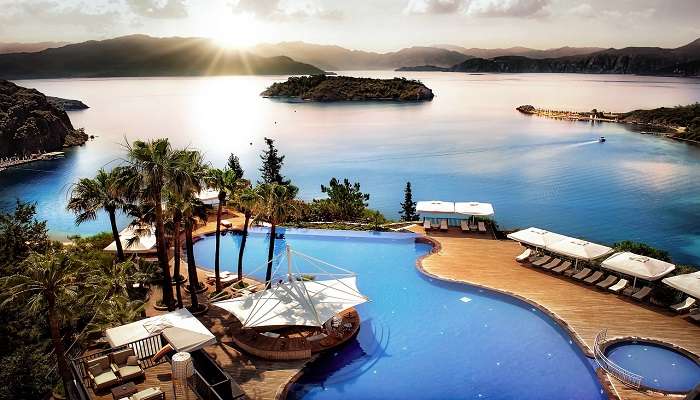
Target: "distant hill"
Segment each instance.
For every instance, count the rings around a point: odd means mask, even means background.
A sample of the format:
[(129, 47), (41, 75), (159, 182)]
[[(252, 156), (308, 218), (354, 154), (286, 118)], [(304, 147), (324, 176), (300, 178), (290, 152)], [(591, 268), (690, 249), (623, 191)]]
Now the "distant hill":
[(315, 76), (290, 77), (286, 82), (278, 82), (273, 84), (260, 94), (264, 97), (277, 98), (291, 98), (308, 101), (326, 102), (349, 101), (428, 101), (433, 99), (434, 95), (431, 89), (417, 81), (399, 78), (385, 79), (360, 78), (343, 76), (330, 76), (319, 75)]
[(274, 44), (259, 44), (249, 50), (258, 55), (267, 57), (276, 56), (287, 56), (299, 61), (314, 65), (325, 70), (391, 70), (403, 66), (426, 65), (433, 65), (441, 67), (450, 67), (471, 57), (458, 52), (450, 50), (432, 47), (412, 47), (393, 52), (381, 53), (347, 49), (339, 46), (313, 44), (302, 42), (282, 42)]
[(496, 48), (497, 49), (474, 48), (467, 48), (460, 46), (445, 44), (433, 45), (436, 47), (456, 51), (475, 58), (482, 58), (487, 59), (504, 56), (519, 56), (538, 59), (564, 57), (578, 55), (590, 54), (605, 49), (598, 47), (568, 47), (568, 46), (543, 50), (524, 47)]
[(668, 49), (656, 47), (629, 47), (621, 49), (608, 49), (589, 54), (554, 58), (537, 59), (520, 56), (501, 56), (490, 59), (478, 58), (469, 59), (450, 68), (453, 72), (490, 72), (513, 73), (592, 73), (658, 75), (699, 76), (700, 64), (700, 39), (675, 49)]
[(24, 43), (4, 43), (0, 42), (0, 54), (14, 53), (29, 52), (36, 52), (44, 50), (50, 48), (54, 48), (63, 46), (69, 43), (67, 42), (46, 42)]
[(691, 105), (672, 107), (664, 107), (647, 110), (636, 110), (623, 114), (623, 121), (628, 123), (654, 125), (677, 129), (677, 131), (671, 136), (678, 138), (700, 142), (700, 103), (696, 103)]
[(132, 35), (107, 40), (78, 43), (32, 53), (0, 54), (0, 78), (9, 79), (76, 77), (126, 77), (149, 76), (183, 76), (253, 74), (291, 75), (300, 74), (322, 74), (322, 70), (311, 65), (298, 62), (288, 57), (264, 57), (234, 50), (225, 50), (216, 45), (212, 40), (201, 38), (156, 38), (143, 35)]

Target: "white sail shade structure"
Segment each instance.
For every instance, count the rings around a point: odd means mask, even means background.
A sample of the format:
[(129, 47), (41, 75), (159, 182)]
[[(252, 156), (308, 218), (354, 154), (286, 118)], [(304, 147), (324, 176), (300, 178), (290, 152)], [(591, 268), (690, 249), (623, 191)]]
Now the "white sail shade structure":
[(691, 273), (679, 275), (674, 276), (662, 279), (662, 282), (695, 298), (700, 300), (700, 271)]
[(553, 244), (567, 238), (566, 236), (535, 227), (532, 227), (506, 235), (508, 238), (524, 244), (546, 250)]
[(600, 265), (604, 268), (645, 280), (650, 281), (658, 280), (675, 269), (675, 265), (667, 262), (652, 258), (635, 254), (630, 252), (618, 252), (603, 261)]
[(494, 215), (494, 209), (491, 203), (469, 202), (455, 202), (454, 207), (455, 213), (460, 214), (471, 216), (480, 216), (489, 217)]
[(597, 259), (607, 255), (613, 252), (612, 248), (598, 244), (575, 238), (569, 237), (565, 237), (562, 240), (554, 242), (547, 247), (547, 250), (562, 255), (574, 258), (577, 260), (586, 260), (588, 261)]
[(271, 288), (260, 292), (247, 295), (242, 297), (213, 303), (214, 305), (234, 314), (242, 323), (244, 327), (285, 326), (315, 326), (320, 327), (338, 313), (367, 301), (366, 297), (359, 293), (356, 283), (356, 277), (345, 277), (347, 278), (313, 281), (309, 281), (293, 279), (286, 282), (273, 284)]
[[(148, 253), (156, 251), (156, 241), (155, 230), (154, 226), (138, 227), (130, 225), (120, 232), (120, 240), (124, 253)], [(103, 249), (109, 252), (116, 252), (117, 250), (115, 240)]]
[(219, 190), (210, 188), (206, 188), (199, 192), (196, 197), (205, 204), (212, 205), (219, 203), (218, 194), (219, 196)]
[[(114, 328), (107, 329), (105, 333), (108, 341), (113, 348), (141, 340), (155, 335), (162, 334), (166, 341), (178, 352), (191, 352), (208, 345), (216, 343), (216, 337), (195, 317), (188, 310), (183, 308), (169, 313), (144, 319)], [(153, 354), (143, 354), (146, 348), (139, 348), (137, 343), (135, 350), (142, 358)], [(148, 351), (153, 353), (153, 348)]]
[(455, 203), (451, 202), (433, 200), (431, 201), (421, 201), (417, 202), (416, 207), (416, 211), (419, 213), (434, 213), (451, 214), (455, 212)]

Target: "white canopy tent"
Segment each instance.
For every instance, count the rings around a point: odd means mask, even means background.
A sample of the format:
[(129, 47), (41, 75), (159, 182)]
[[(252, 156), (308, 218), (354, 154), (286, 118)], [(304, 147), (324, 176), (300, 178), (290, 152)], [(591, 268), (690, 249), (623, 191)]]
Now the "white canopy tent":
[(598, 244), (575, 238), (569, 237), (565, 237), (562, 240), (554, 242), (547, 247), (547, 250), (558, 254), (574, 258), (577, 264), (579, 260), (591, 261), (607, 255), (613, 252), (612, 248)]
[(700, 271), (691, 273), (679, 275), (674, 276), (662, 279), (662, 282), (695, 298), (700, 300)]
[[(208, 345), (216, 343), (216, 337), (196, 318), (188, 310), (183, 308), (166, 314), (143, 319), (135, 322), (106, 330), (106, 338), (113, 348), (161, 334), (176, 352), (191, 352)], [(147, 357), (153, 355), (159, 349), (152, 349), (147, 346), (140, 346), (136, 343), (132, 346), (140, 357)]]
[[(314, 258), (294, 251), (288, 246), (286, 252), (281, 257), (287, 258), (287, 272), (280, 278), (273, 278), (271, 288), (228, 300), (211, 303), (214, 305), (232, 313), (241, 321), (244, 327), (285, 326), (321, 326), (335, 315), (345, 310), (368, 301), (367, 297), (361, 294), (357, 287), (356, 276), (351, 272)], [(292, 260), (292, 253), (301, 256), (295, 259), (300, 259), (317, 268), (319, 274), (302, 273)], [(333, 278), (331, 279), (308, 280), (309, 276)], [(340, 273), (328, 272), (332, 269), (340, 270)], [(292, 272), (296, 266), (297, 273)]]
[(195, 196), (205, 204), (212, 205), (219, 203), (218, 194), (219, 196), (219, 190), (210, 188), (206, 188), (199, 192), (199, 193)]
[(417, 202), (416, 207), (416, 212), (421, 213), (451, 214), (455, 212), (455, 204), (452, 202), (439, 201), (435, 200), (429, 201), (421, 201)]
[(675, 265), (667, 262), (644, 256), (642, 256), (629, 252), (618, 252), (604, 260), (601, 264), (601, 267), (635, 277), (635, 287), (637, 278), (650, 281), (658, 280), (675, 269)]
[(472, 202), (458, 202), (454, 203), (455, 213), (471, 216), (479, 216), (490, 217), (494, 215), (494, 210), (492, 204), (488, 203)]
[[(153, 226), (139, 227), (130, 225), (120, 232), (120, 240), (124, 253), (148, 253), (156, 251), (156, 240), (155, 229)], [(105, 251), (112, 252), (117, 252), (116, 241), (112, 241), (108, 246), (104, 248)]]
[(532, 227), (506, 235), (508, 238), (527, 245), (547, 250), (550, 245), (567, 238), (566, 236), (535, 227)]

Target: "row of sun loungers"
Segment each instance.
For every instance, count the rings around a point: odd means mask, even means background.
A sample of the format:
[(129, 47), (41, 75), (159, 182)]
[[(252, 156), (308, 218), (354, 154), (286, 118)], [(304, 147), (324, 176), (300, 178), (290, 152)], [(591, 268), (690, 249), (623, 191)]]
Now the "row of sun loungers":
[[(465, 220), (460, 221), (460, 227), (463, 232), (476, 231), (483, 233), (487, 232), (486, 224), (482, 221), (474, 222), (468, 222)], [(429, 230), (433, 230), (448, 231), (448, 221), (445, 219), (441, 219), (439, 223), (435, 223), (428, 219), (424, 219), (423, 227), (426, 231)]]

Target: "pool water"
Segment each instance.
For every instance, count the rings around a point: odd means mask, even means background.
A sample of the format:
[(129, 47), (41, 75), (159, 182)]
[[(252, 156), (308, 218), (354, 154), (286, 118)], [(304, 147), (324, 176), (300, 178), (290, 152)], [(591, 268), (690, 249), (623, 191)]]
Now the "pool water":
[[(288, 399), (376, 399), (399, 398), (452, 399), (605, 399), (591, 362), (556, 323), (540, 311), (517, 299), (463, 284), (442, 282), (426, 276), (416, 269), (416, 259), (430, 252), (430, 245), (415, 242), (413, 234), (384, 233), (380, 234), (287, 230), (284, 240), (277, 240), (276, 251), (282, 251), (287, 243), (297, 251), (356, 272), (360, 289), (371, 301), (357, 307), (362, 323), (358, 336), (343, 347), (325, 354), (306, 368), (302, 377), (291, 389)], [(246, 271), (265, 263), (267, 240), (264, 232), (256, 231), (250, 235), (247, 242), (244, 267)], [(222, 239), (222, 268), (233, 271), (241, 237), (229, 234)], [(214, 238), (209, 236), (195, 244), (196, 263), (201, 266), (213, 266)]]
[(616, 364), (627, 370), (643, 377), (642, 384), (648, 387), (673, 392), (687, 392), (693, 389), (700, 381), (700, 365), (683, 354), (665, 346), (641, 341), (632, 341), (613, 344), (606, 349), (606, 356)]

